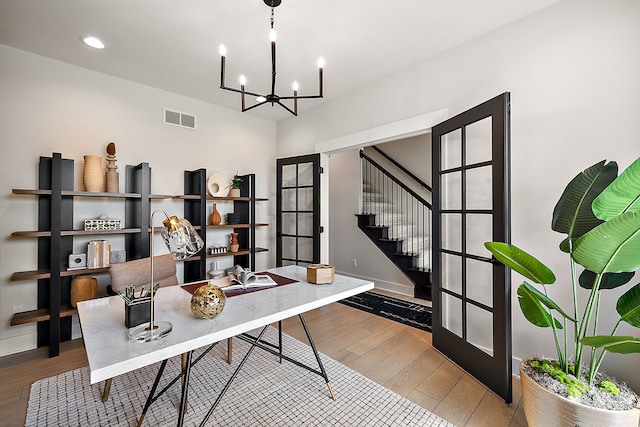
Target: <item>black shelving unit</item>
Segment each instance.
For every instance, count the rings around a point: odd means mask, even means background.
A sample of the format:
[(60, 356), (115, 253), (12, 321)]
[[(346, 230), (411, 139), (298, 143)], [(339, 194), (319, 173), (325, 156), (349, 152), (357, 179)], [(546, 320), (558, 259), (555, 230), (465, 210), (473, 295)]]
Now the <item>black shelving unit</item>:
[[(74, 160), (63, 159), (61, 153), (53, 153), (51, 157), (40, 157), (38, 189), (34, 190), (13, 189), (14, 194), (35, 195), (38, 200), (38, 231), (15, 231), (11, 237), (36, 237), (38, 241), (38, 253), (37, 270), (16, 272), (11, 277), (11, 281), (37, 280), (37, 309), (13, 314), (11, 325), (16, 325), (37, 322), (37, 347), (49, 346), (49, 357), (59, 356), (60, 342), (71, 339), (71, 316), (78, 311), (70, 306), (70, 285), (73, 276), (108, 272), (110, 268), (67, 270), (68, 257), (73, 251), (73, 236), (124, 234), (127, 259), (136, 259), (149, 256), (151, 200), (171, 198), (167, 195), (150, 195), (151, 169), (147, 163), (126, 167), (125, 193), (101, 193), (74, 191)], [(125, 228), (119, 230), (99, 231), (73, 230), (74, 197), (98, 197), (125, 200)]]
[[(206, 265), (207, 259), (228, 256), (233, 256), (234, 263), (250, 269), (255, 269), (255, 259), (256, 253), (268, 251), (268, 249), (256, 246), (256, 227), (269, 225), (262, 223), (256, 223), (255, 218), (256, 202), (269, 200), (261, 198), (256, 198), (255, 187), (256, 179), (254, 174), (241, 175), (240, 197), (213, 197), (208, 195), (206, 189), (206, 169), (199, 169), (192, 171), (185, 171), (184, 184), (185, 195), (176, 197), (184, 198), (184, 215), (198, 230), (205, 243), (205, 248), (200, 255), (186, 260), (184, 266), (184, 281), (187, 282), (205, 279), (207, 269)], [(224, 229), (238, 233), (238, 241), (241, 249), (236, 253), (229, 252), (214, 254), (206, 254), (207, 242), (206, 229)], [(224, 202), (233, 203), (234, 212), (240, 215), (240, 224), (208, 225), (207, 205), (214, 202)]]

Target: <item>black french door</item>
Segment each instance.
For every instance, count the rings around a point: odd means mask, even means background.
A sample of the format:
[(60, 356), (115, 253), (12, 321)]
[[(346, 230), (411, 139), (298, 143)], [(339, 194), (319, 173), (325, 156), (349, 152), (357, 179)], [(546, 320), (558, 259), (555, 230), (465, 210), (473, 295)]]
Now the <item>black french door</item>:
[(433, 178), (433, 346), (504, 399), (507, 404), (512, 402), (511, 327), (511, 290), (510, 275), (505, 267), (493, 261), (490, 252), (483, 246), (486, 241), (510, 242), (510, 186), (509, 155), (510, 133), (510, 98), (508, 92), (434, 126), (432, 130)]
[(297, 265), (305, 266), (312, 263), (320, 263), (320, 235), (321, 231), (320, 222), (320, 154), (307, 155), (281, 159), (277, 159), (276, 183), (277, 187), (276, 202), (277, 210), (276, 217), (276, 266)]

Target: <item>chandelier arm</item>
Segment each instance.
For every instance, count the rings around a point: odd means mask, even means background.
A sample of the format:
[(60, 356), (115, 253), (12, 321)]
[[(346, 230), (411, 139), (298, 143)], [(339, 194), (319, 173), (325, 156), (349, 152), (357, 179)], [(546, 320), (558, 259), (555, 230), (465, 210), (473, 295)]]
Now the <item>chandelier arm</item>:
[[(286, 110), (295, 116), (297, 116), (297, 107), (295, 112), (294, 110), (293, 110), (289, 108), (289, 107), (282, 103), (278, 100), (277, 103), (278, 104)], [(281, 97), (280, 99), (282, 99)]]
[(265, 100), (265, 101), (260, 102), (253, 105), (249, 107), (243, 108), (242, 111), (243, 112), (249, 111), (250, 110), (267, 103), (268, 101)]
[(279, 97), (280, 100), (299, 99), (314, 99), (323, 98), (323, 95), (300, 95), (296, 96), (283, 96)]
[(234, 88), (230, 87), (222, 86), (221, 84), (220, 88), (226, 90), (234, 92), (257, 97), (264, 96), (262, 97), (266, 96), (258, 93), (251, 92), (244, 90)]

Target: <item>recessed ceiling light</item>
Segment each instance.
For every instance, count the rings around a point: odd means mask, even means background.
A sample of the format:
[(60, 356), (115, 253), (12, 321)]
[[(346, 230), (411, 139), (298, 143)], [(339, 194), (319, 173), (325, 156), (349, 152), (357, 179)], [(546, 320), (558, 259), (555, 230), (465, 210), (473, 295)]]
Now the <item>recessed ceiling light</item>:
[(101, 40), (95, 37), (91, 36), (84, 36), (80, 38), (85, 44), (91, 47), (98, 49), (102, 49), (106, 46), (105, 45)]

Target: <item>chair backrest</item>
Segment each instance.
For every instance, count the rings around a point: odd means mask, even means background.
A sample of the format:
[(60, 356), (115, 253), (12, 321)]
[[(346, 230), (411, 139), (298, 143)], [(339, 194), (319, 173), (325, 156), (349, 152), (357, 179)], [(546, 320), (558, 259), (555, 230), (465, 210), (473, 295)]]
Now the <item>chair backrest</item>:
[[(144, 258), (111, 265), (109, 271), (112, 291), (125, 293), (125, 285), (130, 283), (138, 287), (144, 286), (149, 289), (150, 277), (150, 258)], [(154, 279), (155, 283), (159, 283), (160, 287), (169, 286), (178, 284), (176, 273), (176, 263), (171, 253), (158, 256), (154, 256)]]

